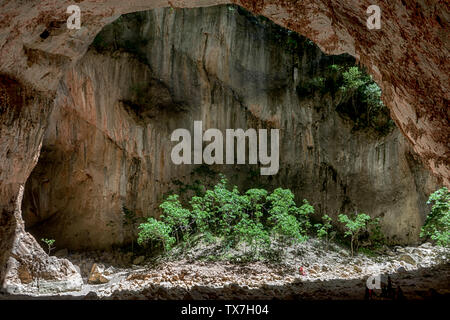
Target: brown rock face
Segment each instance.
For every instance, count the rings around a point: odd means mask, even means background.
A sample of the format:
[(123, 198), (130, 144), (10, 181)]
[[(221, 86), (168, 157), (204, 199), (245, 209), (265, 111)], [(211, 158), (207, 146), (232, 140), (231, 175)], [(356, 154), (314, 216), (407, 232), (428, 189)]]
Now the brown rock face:
[[(382, 11), (382, 30), (370, 31), (365, 26), (367, 7), (372, 4), (369, 0), (359, 1), (355, 0), (307, 1), (254, 1), (237, 2), (253, 12), (261, 14), (313, 40), (327, 53), (349, 53), (361, 61), (383, 89), (383, 98), (397, 124), (422, 159), (444, 185), (450, 186), (449, 151), (450, 132), (449, 127), (449, 65), (447, 61), (449, 54), (449, 2), (444, 0), (436, 1), (377, 1)], [(123, 13), (146, 10), (170, 5), (167, 1), (146, 1), (142, 0), (97, 2), (87, 1), (77, 2), (82, 10), (82, 30), (69, 30), (65, 28), (66, 9), (73, 1), (21, 1), (7, 0), (0, 3), (0, 67), (2, 92), (10, 92), (11, 85), (23, 91), (36, 90), (40, 95), (32, 94), (33, 99), (11, 99), (16, 102), (12, 107), (2, 98), (2, 112), (0, 116), (0, 270), (0, 283), (4, 279), (6, 261), (10, 255), (16, 224), (13, 214), (20, 187), (24, 185), (36, 161), (42, 140), (42, 135), (51, 111), (50, 102), (62, 75), (82, 57), (95, 36), (102, 28)], [(211, 0), (181, 0), (170, 2), (175, 7), (187, 7), (206, 6), (230, 2)]]
[[(326, 213), (334, 218), (341, 212), (366, 212), (373, 216), (382, 217), (384, 232), (393, 243), (410, 243), (418, 240), (418, 233), (428, 211), (426, 196), (438, 187), (433, 178), (426, 172), (400, 131), (393, 128), (383, 133), (370, 126), (356, 129), (355, 121), (345, 115), (347, 96), (338, 90), (333, 90), (333, 75), (327, 71), (333, 63), (355, 63), (350, 56), (327, 56), (303, 37), (289, 38), (296, 43), (297, 51), (288, 45), (286, 31), (263, 19), (257, 19), (240, 9), (221, 7), (181, 10), (157, 9), (125, 16), (101, 32), (91, 48), (75, 67), (67, 73), (57, 91), (56, 101), (45, 136), (39, 163), (27, 182), (22, 214), (29, 230), (39, 238), (49, 236), (55, 238), (60, 246), (75, 249), (107, 248), (129, 242), (132, 236), (123, 222), (122, 206), (126, 207), (141, 216), (157, 216), (163, 196), (169, 192), (180, 193), (179, 182), (193, 186), (198, 178), (205, 186), (209, 180), (218, 181), (217, 172), (223, 172), (242, 190), (259, 186), (269, 189), (281, 186), (292, 190), (300, 202), (304, 197), (315, 205), (318, 217)], [(178, 127), (192, 129), (194, 120), (202, 120), (204, 129), (218, 128), (224, 132), (228, 128), (254, 129), (272, 127), (280, 129), (280, 169), (276, 176), (262, 177), (256, 165), (219, 165), (208, 167), (208, 175), (195, 175), (202, 167), (191, 165), (176, 166), (172, 163), (170, 135)], [(330, 86), (307, 93), (308, 83), (318, 78), (326, 78)], [(360, 102), (348, 108), (366, 108)]]

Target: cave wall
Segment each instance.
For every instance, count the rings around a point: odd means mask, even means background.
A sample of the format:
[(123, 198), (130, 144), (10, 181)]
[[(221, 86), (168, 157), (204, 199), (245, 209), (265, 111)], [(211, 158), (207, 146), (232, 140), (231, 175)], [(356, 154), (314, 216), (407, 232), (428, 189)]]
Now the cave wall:
[[(221, 7), (182, 10), (160, 9), (124, 16), (99, 34), (88, 52), (75, 67), (66, 74), (57, 91), (57, 101), (46, 133), (39, 163), (28, 181), (24, 204), (24, 220), (37, 237), (50, 236), (56, 239), (59, 246), (73, 249), (94, 248), (107, 248), (130, 241), (132, 235), (123, 223), (122, 207), (126, 206), (142, 217), (159, 215), (158, 206), (167, 192), (178, 190), (177, 183), (191, 184), (198, 179), (205, 183), (219, 179), (216, 173), (223, 172), (242, 189), (261, 186), (271, 189), (280, 186), (292, 189), (298, 200), (305, 198), (315, 205), (318, 217), (326, 213), (335, 218), (339, 213), (366, 212), (375, 217), (383, 217), (383, 230), (394, 244), (417, 242), (419, 230), (429, 209), (425, 204), (427, 195), (438, 187), (437, 182), (425, 169), (398, 128), (382, 134), (369, 128), (356, 130), (354, 121), (335, 111), (345, 98), (342, 93), (326, 88), (308, 94), (298, 91), (299, 87), (318, 77), (325, 76), (330, 65), (338, 62), (355, 63), (350, 56), (327, 56), (305, 38), (292, 36), (268, 20), (254, 17), (235, 7)], [(193, 120), (203, 120), (204, 129), (218, 128), (224, 132), (226, 128), (279, 128), (281, 132), (280, 171), (274, 177), (260, 176), (257, 165), (216, 165), (210, 168), (212, 175), (197, 175), (198, 165), (172, 165), (170, 134), (177, 128), (188, 128), (193, 133)]]
[[(448, 84), (449, 66), (446, 60), (448, 56), (449, 2), (444, 0), (434, 1), (404, 0), (400, 2), (378, 1), (387, 22), (381, 31), (369, 32), (365, 26), (365, 10), (372, 2), (351, 0), (343, 1), (334, 0), (326, 3), (315, 1), (252, 1), (237, 2), (255, 13), (260, 13), (289, 28), (309, 37), (328, 53), (339, 53), (346, 52), (358, 58), (369, 70), (383, 89), (385, 102), (392, 112), (393, 117), (420, 157), (445, 186), (450, 186), (449, 153), (449, 112), (448, 105), (449, 95)], [(62, 75), (82, 57), (95, 36), (103, 27), (124, 13), (169, 6), (169, 2), (156, 0), (110, 1), (106, 3), (88, 0), (76, 2), (83, 10), (82, 30), (71, 30), (65, 29), (66, 8), (74, 2), (69, 0), (57, 1), (27, 1), (5, 0), (0, 3), (0, 73), (42, 92), (49, 98), (54, 94)], [(12, 243), (11, 235), (15, 233), (12, 205), (19, 196), (19, 186), (24, 184), (34, 157), (41, 144), (39, 139), (16, 161), (6, 156), (5, 150), (17, 144), (24, 144), (33, 137), (28, 118), (17, 119), (14, 125), (2, 121), (0, 125), (2, 132), (13, 132), (16, 125), (24, 135), (19, 141), (13, 133), (8, 139), (0, 135), (2, 166), (10, 168), (14, 166), (14, 172), (24, 172), (23, 179), (18, 179), (14, 173), (7, 172), (0, 181), (2, 214), (2, 220), (1, 244)], [(170, 5), (177, 7), (194, 7), (228, 3), (228, 1), (206, 0), (173, 0)], [(1, 251), (0, 283), (4, 278), (4, 262), (10, 255), (10, 246), (6, 245)], [(47, 29), (48, 37), (40, 37)], [(48, 119), (50, 110), (42, 114)]]

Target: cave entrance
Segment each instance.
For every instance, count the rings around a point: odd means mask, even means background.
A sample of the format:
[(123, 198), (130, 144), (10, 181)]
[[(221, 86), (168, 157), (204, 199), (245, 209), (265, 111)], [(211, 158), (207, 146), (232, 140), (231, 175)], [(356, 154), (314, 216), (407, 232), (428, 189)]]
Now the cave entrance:
[[(256, 17), (239, 7), (231, 5), (192, 9), (160, 9), (123, 15), (99, 33), (86, 54), (62, 79), (57, 95), (57, 106), (51, 116), (39, 162), (27, 182), (23, 205), (23, 215), (28, 229), (38, 238), (54, 238), (59, 249), (105, 249), (130, 243), (137, 235), (124, 221), (124, 213), (131, 212), (140, 218), (160, 215), (159, 205), (167, 195), (177, 193), (187, 200), (203, 186), (214, 186), (222, 173), (242, 191), (256, 187), (272, 190), (280, 186), (291, 189), (298, 203), (307, 198), (315, 207), (317, 218), (326, 213), (333, 217), (342, 212), (364, 211), (374, 216), (383, 216), (385, 231), (396, 242), (407, 242), (415, 240), (426, 213), (425, 197), (434, 186), (434, 180), (414, 158), (411, 148), (390, 119), (387, 110), (379, 100), (379, 89), (349, 55), (327, 56), (309, 40), (283, 28), (262, 17)], [(275, 176), (261, 176), (259, 165), (174, 165), (169, 155), (174, 145), (169, 138), (175, 129), (184, 128), (192, 132), (195, 119), (203, 121), (204, 129), (280, 129), (280, 169)], [(378, 104), (370, 105), (369, 98), (378, 97)], [(364, 89), (351, 81), (364, 83)]]

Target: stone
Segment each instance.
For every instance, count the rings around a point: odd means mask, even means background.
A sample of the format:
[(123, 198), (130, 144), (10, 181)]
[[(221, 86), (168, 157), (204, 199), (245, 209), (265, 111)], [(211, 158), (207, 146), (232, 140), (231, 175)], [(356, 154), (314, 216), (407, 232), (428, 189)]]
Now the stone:
[(111, 280), (109, 278), (104, 274), (105, 270), (104, 266), (96, 263), (94, 263), (91, 270), (88, 280), (89, 285), (90, 284), (102, 284), (107, 283)]
[(396, 272), (401, 273), (407, 272), (406, 268), (402, 266), (401, 266), (397, 268), (396, 271)]
[(404, 249), (402, 246), (395, 246), (394, 249), (395, 252), (404, 253), (406, 253), (405, 247)]
[(108, 276), (113, 274), (115, 272), (115, 268), (111, 266), (109, 267), (104, 271), (104, 275)]
[(409, 254), (403, 254), (397, 258), (400, 261), (402, 261), (415, 266), (417, 263), (416, 259), (411, 255)]
[(363, 272), (362, 271), (361, 267), (360, 267), (356, 265), (354, 265), (353, 268), (355, 272), (359, 273)]
[(422, 248), (430, 249), (434, 247), (433, 246), (430, 242), (426, 242), (422, 244), (419, 246)]
[(339, 253), (343, 256), (345, 257), (349, 257), (351, 255), (345, 250), (341, 250)]
[[(4, 266), (6, 270), (5, 274), (0, 274), (0, 279), (4, 275), (3, 290), (9, 293), (20, 293), (24, 285), (30, 285), (35, 281), (40, 281), (40, 293), (56, 293), (68, 291), (80, 291), (83, 283), (80, 273), (68, 259), (58, 259), (57, 257), (48, 255), (37, 242), (31, 234), (25, 231), (24, 221), (21, 216), (21, 202), (24, 189), (22, 185), (19, 191), (19, 196), (16, 200), (14, 213), (15, 233), (15, 237), (10, 250), (10, 255)], [(0, 249), (2, 247), (0, 234)]]

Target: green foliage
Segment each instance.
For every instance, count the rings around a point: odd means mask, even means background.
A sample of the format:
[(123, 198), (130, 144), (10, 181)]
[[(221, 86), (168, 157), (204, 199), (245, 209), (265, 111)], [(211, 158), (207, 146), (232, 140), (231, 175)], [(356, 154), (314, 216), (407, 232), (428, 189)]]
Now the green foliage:
[(352, 107), (347, 107), (349, 115), (355, 120), (359, 126), (372, 127), (381, 132), (388, 132), (393, 127), (394, 123), (389, 117), (388, 111), (381, 99), (382, 92), (380, 87), (373, 81), (372, 77), (363, 70), (356, 66), (351, 66), (346, 69), (332, 66), (331, 70), (336, 70), (342, 73), (342, 84), (340, 88), (342, 92), (347, 93), (347, 97), (352, 97), (351, 102)]
[(351, 252), (353, 257), (355, 249), (357, 250), (359, 237), (361, 233), (367, 229), (367, 226), (371, 217), (366, 214), (362, 213), (358, 214), (353, 218), (343, 214), (340, 214), (338, 217), (339, 221), (345, 225), (346, 230), (344, 236), (347, 237), (351, 237)]
[(187, 230), (187, 226), (188, 226), (191, 214), (189, 210), (183, 208), (178, 198), (178, 195), (171, 195), (159, 206), (163, 210), (163, 214), (161, 217), (162, 221), (172, 228), (172, 230), (176, 230), (180, 229)]
[(159, 221), (151, 217), (152, 218), (148, 218), (147, 222), (140, 224), (139, 228), (140, 230), (137, 241), (139, 245), (143, 246), (152, 245), (162, 245), (165, 251), (170, 250), (177, 240), (171, 235), (172, 231), (171, 227), (162, 221)]
[(311, 79), (306, 80), (299, 84), (296, 89), (298, 94), (303, 96), (304, 95), (310, 95), (315, 93), (316, 92), (324, 93), (326, 89), (326, 79), (323, 77), (318, 76)]
[(356, 66), (353, 66), (344, 71), (343, 74), (344, 85), (340, 88), (345, 91), (358, 89), (363, 86), (367, 84), (371, 79)]
[(332, 223), (331, 225), (332, 219), (326, 214), (322, 216), (322, 223), (318, 223), (313, 226), (317, 229), (316, 230), (318, 238), (324, 239), (325, 241), (326, 247), (326, 251), (328, 248), (329, 242), (333, 239), (336, 233), (331, 231), (332, 227)]
[(368, 224), (369, 241), (370, 245), (370, 246), (374, 248), (379, 247), (385, 243), (385, 238), (381, 230), (380, 219), (381, 218), (374, 218), (376, 219), (372, 219)]
[(363, 103), (367, 104), (368, 116), (372, 113), (376, 112), (385, 107), (381, 99), (381, 90), (379, 86), (375, 83), (369, 75), (355, 65), (347, 69), (349, 70), (343, 72), (343, 84), (341, 88), (344, 91), (357, 91), (361, 94)]
[(342, 65), (334, 64), (330, 65), (328, 67), (331, 71), (336, 72), (337, 72), (341, 73), (344, 68)]
[(299, 47), (298, 37), (293, 31), (289, 30), (287, 32), (287, 38), (286, 42), (288, 50), (292, 51), (296, 51)]
[(426, 204), (432, 204), (431, 212), (427, 216), (425, 223), (421, 230), (420, 237), (430, 237), (437, 245), (449, 247), (450, 243), (450, 194), (449, 190), (445, 186), (431, 194)]
[(163, 211), (160, 221), (150, 218), (147, 223), (141, 225), (138, 241), (140, 244), (157, 243), (163, 244), (164, 248), (168, 251), (176, 242), (181, 243), (195, 239), (194, 235), (202, 234), (205, 239), (221, 239), (223, 245), (227, 248), (235, 247), (240, 244), (244, 245), (245, 251), (250, 247), (252, 256), (270, 247), (272, 238), (278, 239), (281, 244), (300, 242), (307, 239), (307, 231), (310, 226), (309, 217), (315, 210), (305, 199), (301, 207), (297, 207), (291, 190), (279, 188), (270, 193), (266, 190), (256, 188), (248, 190), (242, 195), (236, 186), (228, 186), (227, 180), (222, 175), (220, 181), (211, 189), (205, 191), (203, 195), (194, 195), (189, 202), (191, 209), (184, 208), (177, 195), (170, 195), (160, 206)]
[(41, 241), (45, 243), (47, 245), (48, 249), (48, 253), (50, 256), (51, 250), (53, 250), (54, 249), (53, 244), (54, 246), (55, 240), (53, 239), (42, 238)]
[(306, 241), (307, 237), (307, 231), (310, 226), (309, 217), (310, 214), (314, 213), (314, 208), (305, 199), (303, 205), (299, 208), (296, 206), (293, 193), (288, 189), (277, 188), (273, 192), (267, 199), (270, 203), (271, 207), (268, 212), (269, 214), (269, 220), (273, 226), (273, 233), (278, 236), (281, 241), (289, 243)]

